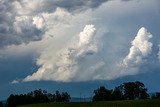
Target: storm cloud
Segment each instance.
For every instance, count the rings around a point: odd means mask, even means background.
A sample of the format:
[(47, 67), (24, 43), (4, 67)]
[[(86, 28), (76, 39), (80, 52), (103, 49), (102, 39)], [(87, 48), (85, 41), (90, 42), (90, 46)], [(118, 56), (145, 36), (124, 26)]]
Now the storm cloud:
[(109, 0), (98, 0), (100, 1), (94, 0), (85, 0), (87, 1), (81, 0), (76, 1), (74, 0), (29, 0), (31, 1), (25, 0), (1, 0), (0, 3), (0, 40), (3, 42), (0, 42), (0, 48), (4, 47), (8, 45), (15, 44), (28, 43), (31, 41), (35, 41), (40, 40), (47, 29), (45, 25), (44, 27), (44, 24), (46, 21), (47, 20), (45, 16), (54, 13), (57, 9), (58, 8), (62, 8), (73, 13), (75, 11), (84, 11), (88, 9), (93, 9), (99, 7), (100, 5)]
[(112, 1), (112, 0), (64, 0), (16, 0), (1, 0), (0, 3), (0, 40), (3, 42), (0, 42), (0, 48), (2, 48), (8, 45), (15, 44), (28, 43), (31, 41), (36, 41), (42, 39), (42, 35), (44, 35), (48, 28), (47, 25), (43, 24), (47, 21), (46, 20), (44, 15), (49, 14), (51, 14), (58, 10), (57, 9), (57, 8), (61, 8), (65, 10), (70, 12), (72, 14), (76, 14), (90, 9), (93, 10), (99, 7), (104, 3)]
[[(50, 51), (53, 49), (48, 49), (48, 52), (42, 53), (44, 52), (42, 52), (40, 57), (38, 58), (37, 63), (40, 67), (37, 72), (36, 72), (30, 76), (28, 76), (22, 81), (30, 81), (37, 80), (35, 81), (43, 80), (47, 80), (62, 81), (67, 82), (72, 81), (76, 81), (76, 79), (74, 78), (76, 75), (76, 74), (80, 72), (80, 67), (79, 63), (80, 63), (82, 58), (84, 59), (91, 55), (94, 55), (94, 53), (97, 53), (98, 49), (98, 45), (95, 39), (96, 34), (96, 30), (94, 27), (94, 25), (87, 25), (83, 28), (85, 29), (79, 34), (79, 36), (78, 40), (74, 40), (77, 42), (70, 42), (73, 44), (71, 44), (66, 48), (59, 52), (59, 54), (56, 58), (51, 54), (54, 52)], [(52, 43), (47, 45), (51, 46), (53, 42), (49, 42)], [(97, 67), (93, 69), (97, 69), (99, 67)], [(55, 60), (57, 60), (56, 63), (55, 62), (54, 64)], [(50, 48), (49, 46), (48, 48)], [(99, 66), (98, 64), (97, 66)]]
[[(153, 7), (157, 8), (156, 6), (148, 1), (144, 1), (140, 0), (139, 2), (132, 0), (116, 0), (118, 1), (110, 0), (31, 0), (29, 3), (28, 0), (1, 0), (0, 7), (0, 41), (0, 59), (7, 58), (7, 56), (14, 57), (21, 57), (30, 54), (34, 54), (35, 58), (33, 60), (34, 64), (39, 68), (28, 75), (23, 75), (23, 77), (15, 77), (19, 79), (13, 81), (12, 83), (35, 81), (54, 81), (71, 82), (80, 81), (103, 80), (111, 80), (130, 75), (135, 75), (141, 73), (140, 68), (145, 65), (147, 61), (150, 62), (147, 58), (153, 55), (159, 56), (159, 53), (154, 53), (153, 48), (157, 47), (154, 37), (158, 41), (158, 37), (154, 32), (157, 27), (154, 30), (151, 28), (159, 23), (155, 23), (156, 19), (149, 22), (151, 15), (155, 16), (158, 14), (151, 11)], [(148, 25), (153, 22), (152, 27), (151, 27)], [(152, 39), (152, 31), (154, 35)], [(147, 73), (147, 69), (143, 71)], [(156, 16), (151, 18), (157, 18)], [(147, 29), (151, 32), (150, 34)]]

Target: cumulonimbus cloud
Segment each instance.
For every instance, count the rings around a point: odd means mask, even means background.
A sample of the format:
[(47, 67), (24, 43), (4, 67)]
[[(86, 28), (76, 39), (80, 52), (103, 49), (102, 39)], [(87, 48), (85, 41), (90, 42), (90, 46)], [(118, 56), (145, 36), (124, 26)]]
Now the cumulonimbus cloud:
[[(96, 36), (96, 30), (94, 26), (95, 25), (86, 25), (83, 30), (79, 35), (79, 39), (74, 42), (71, 44), (66, 48), (59, 52), (57, 59), (53, 58), (54, 56), (51, 55), (53, 51), (49, 50), (50, 52), (41, 53), (41, 56), (38, 58), (37, 63), (40, 68), (36, 72), (31, 75), (27, 76), (23, 81), (32, 81), (37, 80), (35, 81), (43, 80), (47, 80), (62, 81), (66, 82), (68, 81), (72, 81), (74, 77), (75, 80), (76, 82), (75, 75), (80, 72), (79, 64), (81, 60), (81, 58), (85, 58), (91, 55), (94, 55), (98, 50), (98, 43), (97, 43), (95, 38)], [(95, 69), (99, 69), (97, 68), (103, 64), (99, 64)], [(49, 44), (47, 45), (51, 45), (53, 44)], [(56, 62), (53, 60), (57, 60)], [(44, 57), (41, 57), (42, 56)]]
[[(65, 48), (59, 51), (55, 54), (53, 47), (53, 42), (54, 38), (50, 38), (48, 43), (48, 39), (44, 39), (42, 43), (46, 44), (47, 47), (44, 47), (45, 49), (41, 51), (36, 63), (39, 67), (38, 71), (37, 71), (31, 75), (28, 76), (22, 80), (23, 82), (32, 81), (39, 81), (46, 80), (68, 82), (82, 81), (95, 80), (112, 80), (121, 77), (129, 75), (135, 75), (139, 73), (139, 68), (146, 60), (149, 55), (152, 51), (152, 45), (153, 45), (150, 41), (151, 37), (152, 39), (152, 34), (148, 32), (146, 28), (142, 27), (138, 32), (136, 36), (132, 42), (131, 43), (132, 45), (129, 51), (129, 54), (123, 59), (122, 63), (117, 65), (118, 61), (111, 65), (106, 65), (107, 61), (105, 60), (98, 60), (93, 63), (92, 61), (91, 63), (90, 57), (95, 57), (99, 56), (98, 54), (102, 51), (98, 43), (97, 39), (96, 39), (98, 35), (97, 34), (94, 25), (86, 25), (83, 30), (84, 31), (80, 32), (76, 39), (76, 40), (73, 41)], [(14, 80), (13, 84), (16, 81), (17, 84), (17, 80)], [(88, 62), (89, 64), (86, 63)]]
[[(61, 81), (65, 82), (76, 81), (99, 80), (99, 79), (110, 80), (114, 79), (128, 75), (134, 75), (138, 73), (139, 73), (139, 69), (138, 69), (143, 63), (148, 56), (152, 51), (152, 44), (150, 41), (151, 37), (152, 39), (152, 34), (148, 32), (146, 28), (142, 27), (138, 32), (136, 37), (135, 38), (131, 43), (132, 43), (132, 47), (130, 49), (129, 53), (124, 59), (122, 62), (121, 66), (113, 65), (112, 66), (112, 70), (107, 72), (107, 68), (105, 66), (105, 61), (99, 61), (96, 63), (89, 66), (88, 67), (89, 69), (86, 68), (84, 72), (83, 66), (84, 67), (83, 61), (88, 61), (83, 59), (87, 59), (91, 54), (91, 56), (98, 52), (99, 52), (98, 43), (95, 39), (96, 35), (96, 30), (93, 25), (86, 25), (82, 32), (79, 35), (79, 39), (71, 44), (66, 48), (59, 52), (58, 60), (53, 58), (51, 54), (46, 53), (42, 53), (40, 54), (44, 57), (39, 57), (37, 61), (38, 66), (40, 66), (40, 67), (37, 72), (33, 73), (33, 74), (26, 77), (23, 81), (32, 81), (37, 80), (35, 81), (46, 80)], [(97, 72), (100, 68), (102, 71)], [(53, 63), (55, 59), (56, 61), (57, 62)]]
[[(2, 45), (6, 45), (4, 49), (0, 50), (0, 58), (6, 55), (10, 54), (14, 54), (19, 55), (31, 53), (31, 54), (36, 53), (37, 57), (36, 64), (39, 69), (32, 74), (23, 79), (22, 81), (39, 81), (43, 80), (60, 81), (66, 82), (75, 81), (104, 80), (110, 80), (114, 79), (128, 75), (134, 75), (140, 72), (138, 69), (146, 60), (149, 55), (152, 51), (151, 35), (145, 28), (141, 28), (135, 38), (132, 42), (130, 50), (128, 55), (124, 58), (122, 56), (122, 52), (119, 52), (123, 47), (114, 50), (114, 46), (112, 47), (111, 45), (122, 45), (119, 43), (113, 43), (111, 44), (110, 40), (114, 38), (109, 38), (109, 36), (114, 36), (105, 34), (101, 40), (96, 39), (101, 36), (101, 32), (104, 26), (106, 32), (108, 29), (106, 23), (102, 26), (98, 23), (103, 23), (103, 21), (94, 22), (93, 20), (98, 20), (95, 18), (99, 18), (99, 14), (92, 19), (90, 14), (96, 14), (91, 9), (95, 9), (105, 2), (111, 0), (81, 0), (77, 1), (71, 0), (67, 0), (73, 2), (68, 2), (64, 0), (34, 0), (27, 2), (24, 0), (1, 0), (3, 2), (0, 4), (1, 13), (0, 20), (5, 23), (0, 24), (0, 34), (2, 41), (0, 44), (0, 48)], [(95, 29), (94, 25), (86, 25), (82, 32), (78, 31), (86, 24), (93, 23), (98, 27)], [(13, 83), (17, 83), (20, 79), (13, 81)], [(100, 44), (104, 44), (102, 51)], [(115, 53), (120, 53), (114, 58), (112, 58), (117, 54)], [(121, 1), (131, 1), (129, 0), (118, 0)], [(110, 32), (114, 35), (114, 30)], [(122, 57), (124, 60), (119, 61)], [(72, 34), (77, 36), (72, 36)], [(114, 54), (113, 56), (109, 55)], [(79, 34), (76, 33), (80, 32)]]

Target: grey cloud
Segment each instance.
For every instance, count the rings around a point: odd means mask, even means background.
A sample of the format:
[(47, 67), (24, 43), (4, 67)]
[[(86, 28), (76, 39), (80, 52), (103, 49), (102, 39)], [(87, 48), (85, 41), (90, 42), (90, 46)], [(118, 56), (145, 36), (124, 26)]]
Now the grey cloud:
[(120, 0), (123, 1), (133, 1), (131, 0)]
[[(28, 43), (31, 41), (35, 41), (40, 40), (42, 36), (45, 32), (45, 29), (38, 29), (33, 23), (33, 17), (41, 15), (43, 13), (51, 13), (55, 12), (58, 7), (63, 8), (70, 12), (75, 14), (75, 13), (87, 10), (88, 9), (94, 9), (106, 2), (110, 1), (112, 0), (34, 0), (27, 2), (29, 1), (23, 0), (1, 0), (0, 3), (0, 40), (1, 40), (0, 44), (0, 48), (11, 44), (15, 44)], [(16, 18), (22, 18), (22, 20), (17, 22), (16, 22)], [(23, 17), (27, 17), (27, 19), (24, 19), (23, 21)], [(17, 32), (18, 29), (21, 32)], [(125, 1), (127, 0), (123, 0), (121, 1)], [(16, 23), (16, 27), (15, 24), (15, 22)]]
[[(102, 4), (103, 3), (108, 1), (110, 0), (34, 0), (27, 2), (29, 1), (23, 0), (1, 0), (0, 3), (0, 48), (4, 47), (8, 45), (15, 44), (28, 43), (31, 41), (35, 41), (40, 40), (42, 36), (45, 32), (45, 28), (41, 29), (37, 28), (36, 25), (33, 24), (33, 17), (41, 15), (43, 13), (51, 13), (55, 12), (58, 7), (66, 9), (67, 11), (76, 13), (82, 11), (84, 11), (88, 9), (92, 9), (96, 8)], [(25, 17), (26, 17), (26, 19), (22, 19)], [(18, 20), (17, 22), (17, 18), (19, 18)]]
[[(29, 2), (25, 0), (7, 0), (6, 2), (2, 1), (2, 3), (8, 6), (9, 10), (11, 10), (13, 11), (12, 12), (20, 14), (33, 14), (31, 15), (44, 12), (48, 12), (50, 13), (56, 10), (57, 8), (58, 7), (63, 8), (71, 12), (78, 11), (84, 11), (88, 9), (93, 9), (98, 7), (102, 4), (108, 1), (112, 1), (110, 0), (37, 0), (29, 1)], [(15, 11), (12, 9), (14, 9), (17, 8), (18, 8), (22, 10)], [(2, 8), (1, 6), (0, 10)], [(20, 8), (24, 8), (22, 9)], [(14, 6), (15, 5), (17, 6)]]
[[(28, 76), (24, 81), (37, 80), (43, 80), (70, 81), (91, 80), (100, 79), (109, 80), (121, 77), (128, 75), (134, 75), (139, 73), (138, 67), (131, 67), (136, 69), (126, 69), (118, 65), (120, 61), (121, 61), (125, 58), (129, 51), (129, 47), (130, 45), (129, 41), (133, 40), (133, 36), (136, 32), (135, 29), (140, 26), (144, 24), (148, 28), (147, 24), (143, 23), (151, 23), (152, 21), (148, 15), (148, 9), (144, 11), (137, 11), (145, 7), (137, 5), (132, 8), (132, 3), (139, 1), (137, 0), (133, 1), (129, 3), (125, 3), (120, 0), (109, 2), (113, 5), (115, 2), (120, 3), (120, 8), (116, 6), (111, 10), (107, 6), (108, 4), (103, 5), (103, 12), (101, 8), (99, 8), (95, 11), (84, 11), (79, 14), (71, 14), (71, 12), (75, 12), (74, 13), (91, 8), (97, 8), (92, 4), (85, 4), (79, 1), (73, 1), (77, 3), (77, 5), (68, 8), (68, 4), (59, 4), (60, 9), (54, 10), (58, 5), (52, 3), (58, 3), (58, 0), (53, 1), (45, 0), (47, 1), (42, 0), (38, 2), (31, 0), (33, 1), (27, 3), (25, 7), (25, 2), (21, 1), (17, 1), (23, 6), (25, 10), (20, 9), (16, 12), (17, 16), (23, 17), (28, 15), (29, 19), (24, 21), (28, 26), (27, 22), (31, 20), (30, 18), (35, 18), (35, 25), (40, 29), (43, 25), (43, 21), (47, 20), (49, 24), (47, 26), (52, 26), (51, 32), (45, 33), (46, 38), (42, 39), (42, 41), (45, 40), (43, 45), (39, 47), (40, 49), (38, 58), (36, 63), (39, 68), (33, 75)], [(88, 17), (90, 13), (92, 18), (100, 18), (103, 20), (96, 20), (92, 23), (95, 24), (97, 29), (97, 36), (102, 31), (103, 34), (103, 28), (108, 29), (109, 27), (109, 34), (105, 34), (100, 40), (102, 44), (102, 49), (98, 49), (98, 52), (93, 51), (94, 47), (86, 48), (73, 48), (67, 45), (67, 42), (72, 44), (72, 35), (71, 31), (66, 28), (62, 28), (65, 26), (62, 22), (63, 20), (67, 23), (71, 21), (71, 29), (73, 32), (76, 28), (74, 35), (79, 32), (80, 24), (87, 24), (92, 22)], [(16, 49), (25, 51), (20, 51), (20, 53), (26, 53), (27, 48), (33, 52), (34, 49), (38, 47), (33, 48), (34, 45), (35, 47), (35, 43), (31, 44), (31, 41), (30, 44), (10, 47), (13, 51), (6, 51), (6, 53), (13, 53)], [(59, 31), (53, 30), (56, 28), (51, 25), (55, 25), (56, 24), (61, 25), (56, 27), (60, 30)], [(70, 41), (67, 41), (65, 45), (64, 41), (70, 36)], [(52, 40), (48, 34), (54, 35)], [(75, 70), (75, 72), (69, 72), (72, 71), (72, 66)], [(152, 26), (155, 30), (155, 26), (154, 22)], [(57, 36), (62, 36), (62, 38), (57, 38)], [(139, 52), (135, 55), (139, 57)], [(144, 18), (148, 21), (143, 22)], [(21, 31), (26, 32), (25, 28)], [(155, 31), (150, 30), (150, 26), (149, 29), (152, 33)], [(39, 42), (37, 46), (43, 43)], [(148, 54), (145, 58), (145, 61), (148, 57)], [(130, 60), (129, 62), (133, 62), (135, 60)], [(85, 23), (84, 19), (88, 19)], [(63, 38), (63, 42), (59, 41)], [(140, 57), (144, 57), (140, 53)], [(62, 31), (66, 34), (61, 34)], [(55, 43), (56, 40), (60, 43)], [(74, 39), (78, 41), (80, 39)], [(86, 40), (85, 43), (89, 43)], [(78, 24), (77, 20), (80, 21)], [(42, 7), (38, 5), (43, 5)], [(3, 29), (8, 29), (4, 27)], [(131, 36), (126, 36), (130, 34)], [(146, 4), (143, 5), (146, 7)], [(69, 16), (68, 18), (65, 16)], [(102, 23), (102, 25), (98, 24)], [(74, 65), (78, 65), (78, 67)], [(61, 54), (57, 53), (60, 52)], [(6, 9), (2, 8), (4, 10)], [(26, 11), (26, 13), (23, 12)], [(23, 26), (20, 27), (23, 28)]]
[[(78, 77), (74, 75), (76, 75), (80, 72), (79, 68), (81, 68), (78, 64), (82, 62), (80, 61), (98, 52), (98, 44), (95, 42), (98, 42), (94, 39), (99, 35), (96, 35), (96, 30), (94, 26), (95, 25), (87, 25), (83, 28), (85, 29), (78, 35), (79, 37), (78, 44), (75, 44), (73, 41), (71, 45), (61, 51), (57, 57), (55, 65), (54, 63), (55, 59), (52, 53), (55, 53), (53, 52), (43, 52), (41, 53), (41, 57), (38, 58), (37, 63), (40, 67), (36, 72), (31, 75), (27, 76), (23, 81), (35, 81), (46, 80), (61, 81), (68, 82), (73, 80), (78, 81), (83, 78), (84, 81), (90, 79), (90, 78), (83, 76), (84, 74)], [(100, 67), (104, 65), (104, 61), (103, 63), (99, 63), (94, 69), (92, 66), (92, 69), (96, 70), (100, 68)], [(45, 41), (47, 42), (47, 46), (49, 46), (54, 43), (52, 42)], [(52, 49), (48, 49), (48, 51), (54, 50)], [(89, 73), (93, 75), (94, 72)], [(84, 72), (85, 74), (88, 72)], [(51, 47), (46, 47), (49, 48)], [(75, 41), (77, 41), (76, 39)], [(13, 82), (15, 82), (14, 80)]]
[(57, 7), (61, 7), (66, 9), (70, 11), (80, 10), (84, 10), (92, 8), (96, 8), (102, 4), (103, 3), (107, 1), (110, 1), (108, 0), (64, 0), (54, 1), (54, 2), (50, 0), (49, 1), (51, 2), (50, 5), (55, 4)]
[[(74, 12), (74, 11), (78, 12), (76, 11), (83, 11), (89, 9), (93, 9), (98, 7), (104, 3), (107, 2), (112, 1), (114, 0), (54, 0), (56, 1), (50, 0), (43, 0), (43, 3), (44, 7), (51, 7), (47, 9), (49, 10), (47, 11), (52, 11), (56, 9), (54, 8), (60, 7), (66, 9), (66, 10)], [(131, 0), (120, 0), (125, 2), (129, 1), (133, 1)], [(42, 7), (41, 9), (43, 9)]]
[[(134, 1), (132, 0), (120, 0), (126, 2), (130, 1)], [(141, 0), (136, 0), (139, 1)]]
[[(43, 33), (33, 25), (32, 24), (32, 17), (28, 16), (25, 16), (28, 18), (24, 20), (18, 20), (19, 17), (19, 19), (25, 17), (23, 16), (18, 16), (15, 12), (18, 10), (14, 10), (12, 3), (15, 1), (2, 0), (0, 3), (0, 42), (0, 48), (1, 48), (7, 45), (14, 44), (26, 43), (32, 40), (39, 40), (39, 37), (37, 37)], [(16, 26), (20, 31), (21, 29), (21, 32), (17, 32), (16, 29), (17, 31)]]

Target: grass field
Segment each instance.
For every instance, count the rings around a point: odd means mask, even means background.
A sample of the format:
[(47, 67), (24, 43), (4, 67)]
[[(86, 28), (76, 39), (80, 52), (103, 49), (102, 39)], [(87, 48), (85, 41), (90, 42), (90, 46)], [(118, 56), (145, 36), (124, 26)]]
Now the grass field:
[(139, 100), (135, 101), (115, 101), (99, 102), (80, 102), (74, 103), (76, 102), (70, 103), (49, 103), (37, 104), (29, 105), (19, 106), (22, 107), (160, 107), (160, 100)]

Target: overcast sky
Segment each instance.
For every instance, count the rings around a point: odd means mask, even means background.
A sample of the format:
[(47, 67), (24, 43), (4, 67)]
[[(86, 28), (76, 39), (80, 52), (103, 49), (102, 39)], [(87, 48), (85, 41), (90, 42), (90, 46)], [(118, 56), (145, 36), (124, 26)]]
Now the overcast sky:
[(6, 99), (12, 92), (13, 94), (20, 93), (25, 93), (35, 89), (41, 88), (53, 93), (55, 90), (68, 91), (73, 96), (79, 97), (79, 92), (86, 96), (91, 96), (94, 89), (101, 85), (105, 85), (111, 88), (124, 82), (129, 81), (134, 81), (138, 80), (144, 82), (151, 93), (152, 92), (159, 91), (160, 61), (160, 0), (0, 0), (0, 79), (1, 77), (0, 86), (0, 100)]

